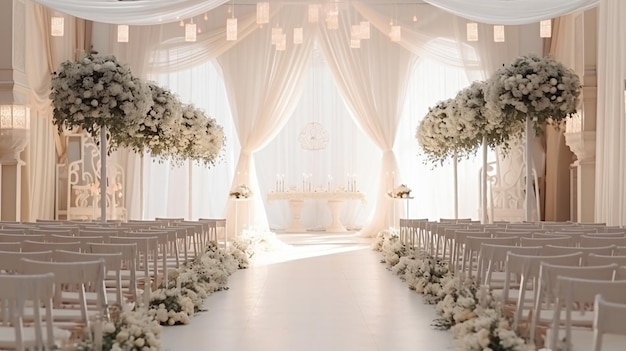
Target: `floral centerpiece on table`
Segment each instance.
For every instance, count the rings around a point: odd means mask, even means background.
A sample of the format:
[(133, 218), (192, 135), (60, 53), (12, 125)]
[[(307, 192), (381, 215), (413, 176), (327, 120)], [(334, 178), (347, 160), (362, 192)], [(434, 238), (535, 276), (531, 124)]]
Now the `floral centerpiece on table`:
[[(502, 116), (505, 125), (511, 125), (524, 122), (527, 116), (531, 118), (537, 132), (544, 123), (553, 124), (558, 124), (567, 117), (575, 113), (579, 104), (581, 88), (580, 80), (575, 72), (552, 58), (533, 55), (518, 57), (512, 64), (496, 71), (488, 82), (486, 92), (487, 107), (491, 112)], [(522, 131), (521, 127), (516, 129)]]
[(182, 120), (182, 105), (177, 97), (170, 91), (150, 82), (148, 83), (152, 96), (153, 104), (143, 119), (139, 121), (138, 128), (132, 131), (128, 131), (127, 135), (120, 137), (118, 141), (122, 146), (129, 147), (139, 153), (147, 151), (154, 157), (168, 158), (179, 154), (178, 141)]
[[(102, 351), (143, 351), (147, 350), (154, 351), (161, 350), (161, 346), (159, 338), (162, 328), (159, 324), (147, 310), (139, 308), (133, 311), (123, 311), (110, 322), (103, 322), (100, 324), (92, 323), (84, 338), (78, 341), (74, 346), (74, 350), (79, 351), (96, 351), (94, 343), (97, 334), (102, 335)], [(95, 329), (99, 329), (97, 333)]]
[(232, 191), (229, 194), (230, 197), (239, 199), (252, 197), (253, 193), (250, 188), (247, 185), (244, 184), (240, 185)]
[(53, 123), (61, 130), (65, 127), (69, 129), (79, 127), (96, 137), (101, 128), (105, 128), (110, 132), (112, 140), (111, 149), (116, 145), (115, 139), (119, 135), (124, 135), (137, 129), (140, 121), (144, 119), (152, 103), (151, 93), (146, 84), (140, 79), (133, 77), (128, 66), (120, 64), (114, 56), (108, 56), (93, 54), (89, 54), (76, 61), (64, 61), (52, 77), (50, 98), (54, 107), (53, 114)]
[(388, 195), (392, 198), (410, 198), (410, 194), (412, 190), (406, 185), (405, 184), (401, 184), (388, 193)]

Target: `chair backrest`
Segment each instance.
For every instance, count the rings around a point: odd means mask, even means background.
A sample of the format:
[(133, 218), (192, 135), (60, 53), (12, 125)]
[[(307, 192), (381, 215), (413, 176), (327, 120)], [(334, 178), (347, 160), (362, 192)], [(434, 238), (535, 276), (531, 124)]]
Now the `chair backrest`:
[(571, 237), (567, 237), (563, 237), (547, 238), (520, 238), (520, 242), (521, 246), (538, 246), (553, 245), (566, 246), (570, 246), (571, 242)]
[(598, 265), (615, 264), (622, 266), (626, 266), (626, 256), (618, 256), (602, 255), (594, 253), (590, 253), (586, 260), (586, 264), (590, 266)]
[[(558, 330), (560, 325), (565, 324), (566, 340), (572, 340), (572, 313), (577, 310), (583, 313), (588, 313), (589, 307), (595, 305), (595, 296), (600, 293), (608, 300), (620, 303), (626, 303), (626, 280), (612, 281), (590, 280), (557, 276), (556, 289), (555, 288), (556, 300), (554, 307), (554, 316), (552, 326), (552, 330)], [(551, 349), (555, 350), (559, 337), (559, 333), (553, 333), (552, 337), (549, 344)], [(565, 323), (561, 319), (561, 309), (565, 307)]]
[(10, 273), (17, 273), (21, 272), (22, 267), (21, 260), (23, 258), (29, 258), (34, 260), (43, 261), (50, 261), (52, 256), (52, 252), (50, 249), (49, 251), (35, 252), (10, 252), (4, 251), (0, 252), (0, 269)]
[(591, 253), (603, 255), (611, 255), (615, 247), (614, 246), (592, 247), (574, 247), (551, 245), (547, 245), (542, 248), (542, 255), (564, 255), (579, 252), (583, 254), (581, 258), (581, 265), (586, 265), (588, 256)]
[[(603, 351), (603, 334), (615, 334), (626, 335), (626, 328), (623, 327), (626, 325), (626, 303), (620, 303), (610, 302), (605, 299), (601, 293), (595, 296), (594, 309), (594, 321), (593, 326), (594, 330), (593, 347), (593, 351)], [(604, 349), (607, 350), (616, 350), (625, 348), (623, 344), (619, 345), (614, 343)]]
[(40, 241), (44, 241), (45, 236), (43, 235), (35, 235), (13, 234), (4, 234), (0, 233), (0, 242), (20, 242), (20, 243), (26, 240)]
[(53, 300), (55, 307), (60, 307), (62, 303), (62, 291), (66, 289), (73, 291), (77, 290), (79, 294), (79, 304), (77, 308), (81, 311), (81, 322), (88, 327), (90, 323), (87, 312), (87, 300), (85, 295), (85, 291), (95, 291), (97, 294), (95, 309), (99, 311), (103, 311), (104, 306), (107, 305), (107, 296), (104, 288), (105, 268), (105, 264), (104, 260), (76, 262), (51, 262), (37, 261), (25, 258), (22, 258), (22, 274), (34, 274), (53, 273), (55, 277), (55, 282), (60, 288), (55, 290), (55, 296)]
[[(122, 269), (128, 271), (129, 287), (129, 295), (134, 299), (132, 300), (138, 302), (138, 292), (136, 272), (137, 268), (136, 264), (137, 260), (137, 243), (88, 243), (88, 252), (96, 254), (113, 254), (120, 253), (122, 257)], [(146, 292), (150, 292), (148, 288)]]
[(80, 252), (82, 246), (79, 241), (71, 242), (44, 242), (25, 240), (27, 241), (22, 242), (22, 252), (32, 252), (54, 250), (64, 250), (71, 251)]
[(21, 250), (21, 242), (0, 242), (0, 251), (20, 252)]
[[(15, 332), (15, 349), (21, 351), (26, 349), (24, 330), (25, 320), (32, 326), (34, 333), (34, 345), (27, 345), (30, 350), (54, 350), (55, 339), (53, 323), (52, 304), (55, 288), (55, 276), (51, 272), (42, 274), (18, 275), (0, 275), (0, 312), (2, 316), (2, 324), (11, 324)], [(25, 308), (33, 306), (45, 306), (43, 317), (41, 308), (28, 309), (33, 311), (33, 316), (26, 313)], [(69, 338), (69, 332), (66, 337)]]
[(626, 246), (626, 237), (613, 237), (615, 238), (607, 237), (601, 237), (590, 235), (582, 235), (579, 242), (581, 247), (593, 247), (613, 245), (618, 246)]
[(526, 247), (506, 245), (481, 244), (481, 252), (479, 256), (482, 263), (487, 266), (484, 279), (484, 284), (489, 285), (491, 284), (492, 273), (494, 272), (503, 270), (508, 253), (510, 252), (522, 255), (531, 255), (535, 256), (539, 254), (541, 247)]

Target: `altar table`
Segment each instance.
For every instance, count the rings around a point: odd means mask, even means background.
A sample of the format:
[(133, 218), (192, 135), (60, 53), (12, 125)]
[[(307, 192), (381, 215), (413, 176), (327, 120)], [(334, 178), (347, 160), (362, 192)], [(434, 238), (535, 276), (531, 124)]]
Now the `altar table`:
[(268, 201), (287, 200), (289, 203), (291, 218), (291, 222), (289, 226), (286, 230), (288, 232), (302, 232), (307, 231), (300, 222), (302, 208), (305, 200), (326, 200), (332, 219), (331, 224), (326, 228), (326, 232), (346, 232), (345, 226), (341, 223), (340, 218), (344, 203), (349, 200), (359, 200), (365, 203), (365, 197), (363, 193), (356, 191), (352, 192), (344, 191), (320, 191), (310, 192), (288, 191), (286, 192), (270, 192), (267, 196)]

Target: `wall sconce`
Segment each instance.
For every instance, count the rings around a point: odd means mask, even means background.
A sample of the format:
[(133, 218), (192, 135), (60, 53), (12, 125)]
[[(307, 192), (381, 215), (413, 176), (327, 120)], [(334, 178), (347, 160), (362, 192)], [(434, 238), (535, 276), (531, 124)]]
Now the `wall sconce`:
[(0, 129), (14, 129), (30, 130), (30, 111), (29, 107), (22, 105), (0, 105)]

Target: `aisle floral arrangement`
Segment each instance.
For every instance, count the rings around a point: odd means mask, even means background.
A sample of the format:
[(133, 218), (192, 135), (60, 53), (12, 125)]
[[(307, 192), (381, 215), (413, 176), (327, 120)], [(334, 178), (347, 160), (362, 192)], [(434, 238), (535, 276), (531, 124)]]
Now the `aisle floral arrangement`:
[(580, 101), (581, 84), (579, 78), (575, 72), (552, 58), (532, 55), (518, 57), (511, 65), (503, 67), (494, 73), (487, 83), (486, 93), (487, 97), (487, 107), (492, 113), (501, 115), (506, 125), (525, 122), (526, 116), (530, 117), (537, 131), (544, 123), (556, 124), (575, 113)]
[[(145, 82), (133, 76), (128, 66), (119, 63), (114, 56), (106, 56), (94, 54), (89, 54), (76, 61), (64, 61), (52, 77), (50, 98), (53, 105), (53, 122), (61, 131), (65, 128), (72, 129), (80, 127), (96, 138), (102, 128), (106, 128), (110, 133), (112, 139), (119, 135), (135, 131), (153, 103), (150, 90)], [(111, 147), (118, 145), (112, 140)]]
[(423, 294), (427, 303), (436, 304), (436, 311), (441, 317), (433, 322), (434, 327), (445, 329), (450, 329), (457, 341), (457, 349), (461, 351), (529, 351), (534, 349), (513, 331), (509, 322), (504, 316), (500, 303), (485, 286), (479, 287), (470, 280), (462, 280), (448, 271), (447, 263), (440, 261), (421, 253), (417, 253), (410, 247), (401, 242), (397, 232), (390, 231), (379, 232), (371, 247), (382, 254), (381, 261), (387, 265), (389, 269), (409, 284), (409, 288), (413, 289)]

